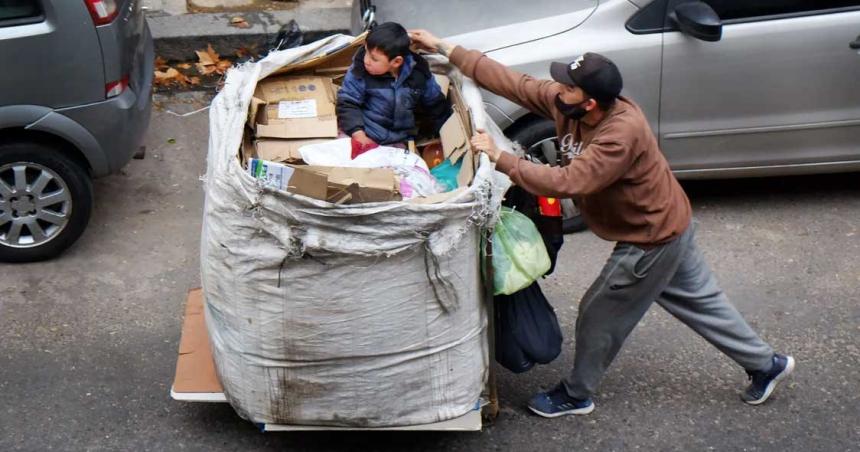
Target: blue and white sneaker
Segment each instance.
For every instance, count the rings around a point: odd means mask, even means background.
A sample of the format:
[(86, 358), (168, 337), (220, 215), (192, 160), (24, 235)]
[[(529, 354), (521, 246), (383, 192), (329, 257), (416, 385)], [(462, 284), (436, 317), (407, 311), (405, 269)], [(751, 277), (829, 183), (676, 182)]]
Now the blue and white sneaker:
[(591, 399), (579, 400), (568, 395), (563, 383), (559, 383), (556, 387), (549, 391), (537, 393), (528, 403), (528, 408), (535, 413), (546, 418), (553, 418), (565, 415), (583, 415), (591, 413), (594, 409), (594, 404)]
[(748, 404), (753, 405), (758, 405), (765, 402), (768, 399), (779, 382), (789, 375), (793, 370), (795, 366), (795, 362), (794, 357), (774, 354), (772, 367), (768, 372), (747, 372), (751, 383), (741, 395), (741, 399)]

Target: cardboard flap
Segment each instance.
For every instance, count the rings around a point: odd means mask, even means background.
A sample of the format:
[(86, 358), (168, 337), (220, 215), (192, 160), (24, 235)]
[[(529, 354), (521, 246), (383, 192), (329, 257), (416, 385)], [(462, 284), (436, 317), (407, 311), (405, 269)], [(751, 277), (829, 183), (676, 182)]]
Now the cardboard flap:
[(373, 202), (393, 201), (402, 199), (398, 191), (398, 182), (393, 170), (389, 168), (355, 168), (318, 166), (313, 165), (300, 167), (327, 176), (328, 184), (328, 193), (325, 199), (330, 202), (350, 204)]
[(271, 188), (322, 200), (326, 200), (327, 190), (327, 179), (326, 175), (310, 170), (305, 166), (288, 165), (257, 159), (250, 159), (248, 170), (251, 176), (262, 181), (264, 185)]
[(407, 201), (414, 204), (432, 204), (444, 202), (462, 193), (466, 190), (466, 187), (460, 187), (451, 191), (439, 193), (424, 197), (417, 197)]
[(254, 145), (255, 149), (255, 154), (259, 159), (277, 162), (299, 163), (303, 160), (299, 150), (302, 146), (330, 141), (326, 139), (302, 139), (292, 140), (270, 139), (262, 139), (256, 141)]
[(251, 102), (249, 108), (248, 121), (248, 125), (253, 128), (257, 122), (256, 119), (258, 115), (260, 108), (266, 105), (266, 101), (257, 97), (252, 97)]
[(326, 200), (328, 192), (328, 180), (327, 176), (303, 166), (292, 166), (295, 170), (288, 182), (287, 191), (293, 193), (300, 194), (312, 198), (322, 200)]
[(443, 125), (440, 131), (440, 136), (443, 147), (444, 157), (449, 159), (454, 163), (456, 163), (468, 147), (468, 135), (465, 128), (459, 111), (459, 107), (455, 105), (453, 108), (453, 113)]
[(394, 190), (396, 187), (396, 179), (393, 170), (388, 168), (359, 168), (337, 167), (323, 167), (327, 174), (331, 183), (348, 186), (353, 183), (357, 183), (361, 187), (382, 189), (385, 190)]
[(474, 177), (476, 168), (475, 166), (477, 162), (474, 152), (466, 152), (464, 155), (462, 165), (457, 177), (458, 186), (463, 187), (468, 186), (472, 181)]
[(302, 62), (287, 65), (276, 71), (272, 75), (313, 71), (317, 72), (336, 67), (347, 67), (351, 64), (353, 56), (358, 49), (364, 45), (367, 34), (366, 32), (356, 37), (352, 42), (345, 46)]
[(443, 96), (447, 97), (449, 92), (450, 80), (447, 76), (440, 74), (434, 74), (433, 75), (442, 92)]

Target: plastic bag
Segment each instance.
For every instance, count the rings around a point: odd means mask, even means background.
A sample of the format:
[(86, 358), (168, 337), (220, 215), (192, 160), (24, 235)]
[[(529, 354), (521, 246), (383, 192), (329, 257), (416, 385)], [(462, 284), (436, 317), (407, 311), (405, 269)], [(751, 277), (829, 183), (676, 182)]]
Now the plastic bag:
[(392, 168), (400, 179), (400, 192), (404, 199), (410, 199), (416, 197), (424, 197), (446, 191), (444, 186), (437, 183), (431, 175), (423, 158), (407, 150), (389, 146), (380, 146), (366, 151), (352, 159), (352, 147), (350, 138), (343, 138), (329, 141), (302, 146), (299, 150), (303, 160), (310, 165), (361, 168)]
[(411, 166), (403, 165), (393, 167), (394, 171), (400, 178), (400, 192), (404, 199), (410, 199), (416, 197), (425, 197), (445, 191), (445, 187), (438, 183), (433, 177), (428, 170), (421, 166)]
[(463, 161), (462, 159), (456, 164), (451, 163), (450, 159), (445, 159), (443, 162), (433, 167), (430, 172), (435, 179), (436, 179), (440, 186), (444, 187), (444, 191), (447, 192), (456, 189), (458, 186), (457, 178)]
[(512, 186), (505, 195), (503, 202), (503, 206), (509, 207), (529, 217), (534, 223), (538, 231), (543, 238), (550, 260), (551, 264), (550, 268), (544, 276), (551, 275), (556, 267), (557, 257), (564, 242), (563, 225), (561, 216), (546, 216), (542, 214), (537, 197), (518, 186)]
[(380, 146), (369, 150), (352, 159), (351, 138), (341, 138), (319, 143), (304, 145), (298, 149), (303, 161), (309, 165), (362, 168), (374, 168), (408, 166), (418, 166), (429, 171), (425, 161), (419, 156), (404, 149), (390, 146)]
[(547, 364), (560, 355), (563, 338), (560, 326), (554, 310), (542, 292), (537, 281), (522, 290), (510, 295), (501, 295), (494, 297), (495, 309), (495, 358), (498, 363), (514, 373), (522, 373), (532, 368), (535, 363)]
[(547, 272), (551, 264), (543, 239), (530, 219), (524, 215), (509, 208), (503, 207), (500, 214), (500, 218), (494, 229), (492, 239), (492, 257), (494, 288), (494, 295), (503, 294), (507, 295), (512, 294), (528, 286)]

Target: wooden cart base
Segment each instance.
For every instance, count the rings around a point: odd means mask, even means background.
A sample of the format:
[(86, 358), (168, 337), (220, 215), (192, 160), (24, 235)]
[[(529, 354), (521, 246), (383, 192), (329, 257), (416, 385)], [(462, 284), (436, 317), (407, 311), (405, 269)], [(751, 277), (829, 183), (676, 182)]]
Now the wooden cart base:
[[(186, 304), (175, 377), (170, 393), (174, 400), (188, 402), (207, 402), (226, 403), (227, 401), (217, 376), (203, 314), (203, 297), (201, 289), (194, 289), (189, 292)], [(394, 431), (398, 430), (417, 431), (480, 431), (482, 427), (482, 413), (494, 417), (497, 407), (494, 400), (495, 393), (491, 390), (491, 402), (483, 408), (479, 407), (458, 418), (430, 424), (407, 426), (368, 428), (300, 425), (284, 425), (264, 424), (259, 426), (262, 431), (363, 430)]]

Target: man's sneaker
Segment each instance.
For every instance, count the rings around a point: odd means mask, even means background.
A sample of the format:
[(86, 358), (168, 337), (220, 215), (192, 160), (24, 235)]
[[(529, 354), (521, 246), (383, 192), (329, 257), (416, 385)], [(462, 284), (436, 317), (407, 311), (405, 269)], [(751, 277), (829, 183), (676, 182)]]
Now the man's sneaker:
[(583, 415), (591, 413), (594, 408), (594, 402), (590, 399), (581, 400), (573, 398), (568, 395), (563, 383), (559, 383), (556, 387), (549, 391), (536, 394), (528, 403), (528, 408), (535, 413), (546, 418), (553, 418), (565, 415)]
[(768, 371), (747, 372), (751, 383), (741, 395), (742, 400), (751, 405), (757, 405), (766, 401), (772, 393), (778, 383), (790, 374), (793, 370), (795, 366), (795, 360), (790, 356), (774, 354), (772, 361), (772, 368)]

